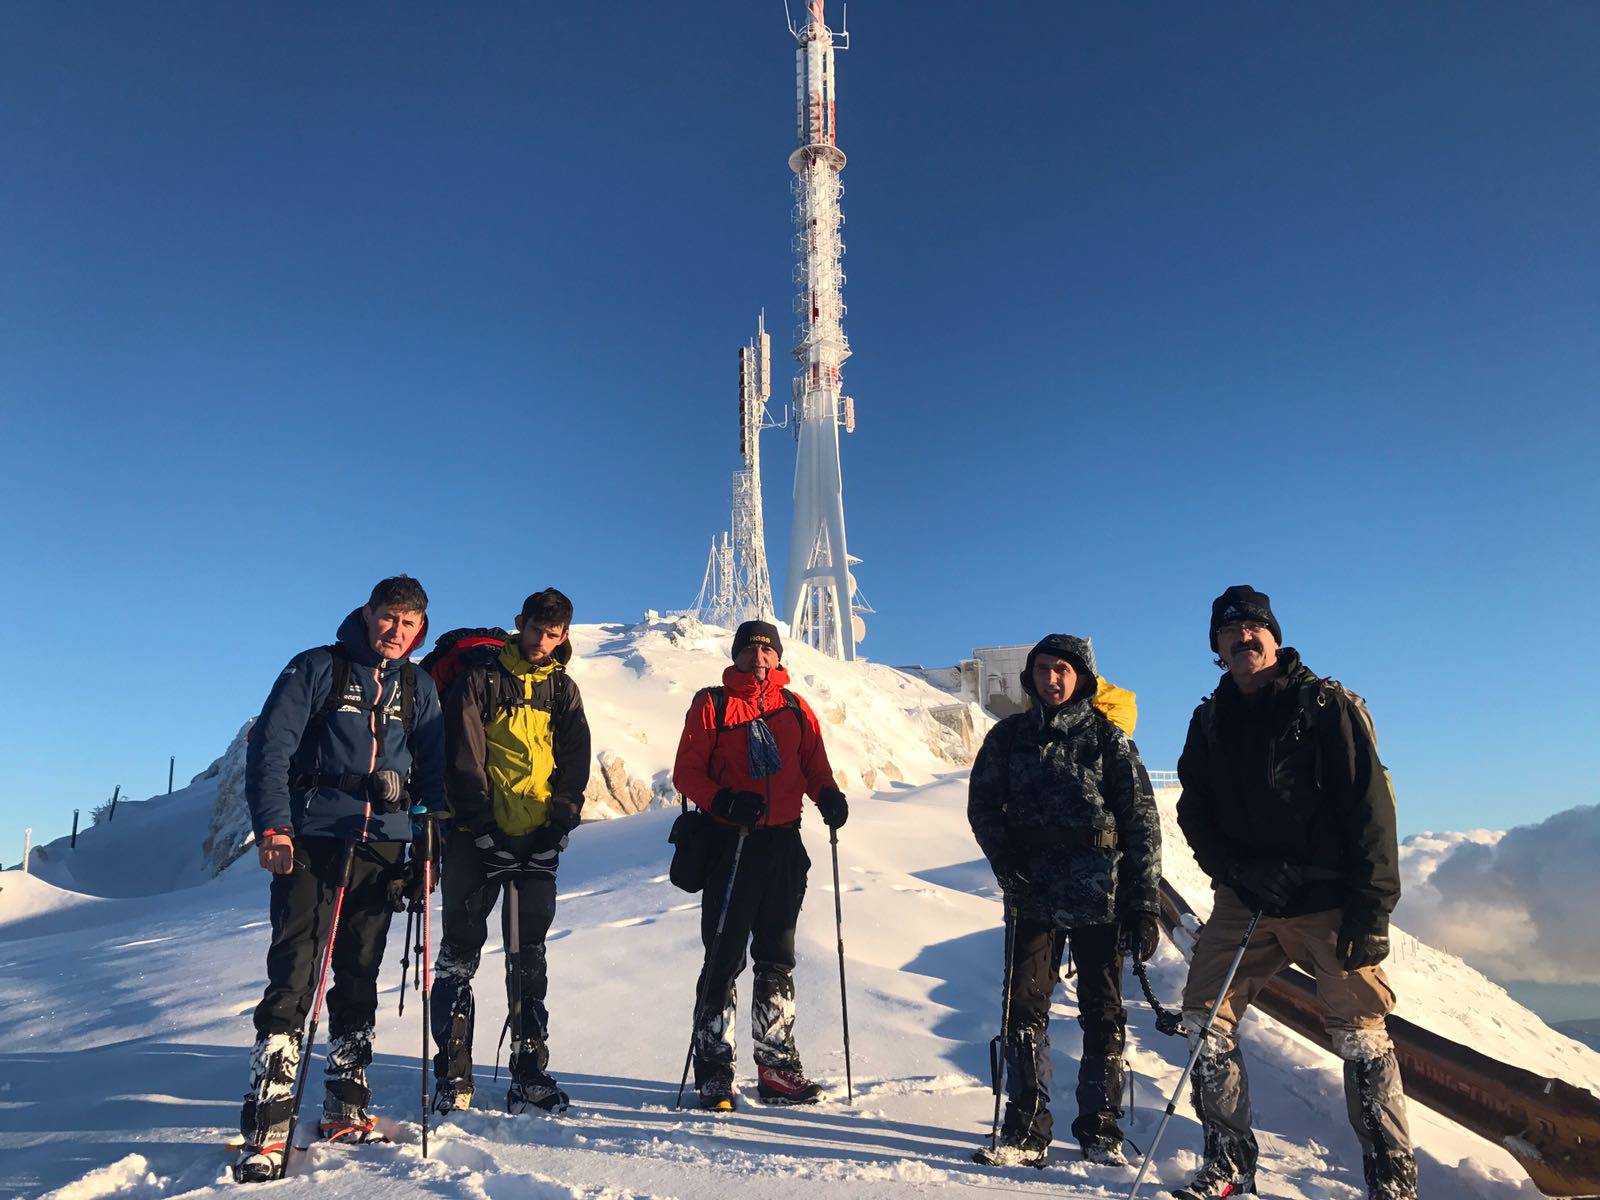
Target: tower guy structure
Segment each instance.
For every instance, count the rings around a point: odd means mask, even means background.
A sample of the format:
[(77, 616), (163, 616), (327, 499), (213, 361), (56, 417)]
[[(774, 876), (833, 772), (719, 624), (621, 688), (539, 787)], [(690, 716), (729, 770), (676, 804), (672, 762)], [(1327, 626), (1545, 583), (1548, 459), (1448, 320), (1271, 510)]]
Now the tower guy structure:
[(760, 470), (759, 436), (762, 429), (775, 427), (767, 407), (771, 392), (770, 339), (761, 316), (755, 338), (739, 349), (739, 411), (741, 467), (732, 477), (731, 531), (713, 538), (702, 586), (691, 611), (706, 623), (732, 629), (745, 620), (773, 618), (774, 604), (766, 556)]
[(866, 631), (860, 614), (872, 611), (857, 596), (845, 535), (839, 429), (854, 430), (854, 400), (842, 395), (841, 366), (851, 352), (843, 330), (841, 173), (847, 159), (837, 145), (835, 49), (848, 49), (848, 32), (833, 33), (824, 22), (824, 0), (808, 0), (808, 20), (802, 28), (789, 27), (797, 42), (798, 147), (789, 158), (795, 198), (799, 339), (793, 352), (800, 366), (793, 385), (793, 419), (797, 441), (793, 519), (782, 610), (792, 632), (817, 650), (850, 661)]

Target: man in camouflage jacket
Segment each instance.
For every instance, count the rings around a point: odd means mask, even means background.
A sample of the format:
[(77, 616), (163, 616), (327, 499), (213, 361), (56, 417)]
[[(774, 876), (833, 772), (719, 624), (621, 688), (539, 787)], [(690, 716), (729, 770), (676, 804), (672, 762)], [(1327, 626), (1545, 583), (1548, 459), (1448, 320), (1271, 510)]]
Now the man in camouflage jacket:
[(1159, 934), (1160, 825), (1149, 781), (1133, 742), (1092, 703), (1098, 687), (1093, 653), (1087, 639), (1052, 633), (1031, 650), (1021, 679), (1035, 706), (999, 722), (985, 739), (970, 776), (969, 823), (1006, 896), (1011, 933), (1009, 940), (1010, 1025), (1004, 1050), (1008, 1100), (1001, 1148), (979, 1150), (976, 1161), (996, 1165), (1021, 1163), (1043, 1166), (1054, 1126), (1048, 1108), (1052, 1072), (1048, 1038), (1048, 1007), (1068, 943), (1079, 969), (1078, 997), (1083, 1043), (1076, 1093), (1078, 1113), (1071, 1129), (1092, 1161), (1121, 1161), (1125, 1020), (1121, 991), (1122, 955), (1127, 950), (1144, 960), (1154, 952)]

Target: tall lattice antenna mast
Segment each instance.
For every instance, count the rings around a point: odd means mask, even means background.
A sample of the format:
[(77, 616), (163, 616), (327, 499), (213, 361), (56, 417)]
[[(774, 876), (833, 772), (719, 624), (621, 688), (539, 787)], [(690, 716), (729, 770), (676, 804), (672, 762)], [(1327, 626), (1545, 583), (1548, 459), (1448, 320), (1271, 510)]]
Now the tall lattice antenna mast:
[(700, 592), (689, 611), (706, 623), (732, 629), (743, 620), (772, 619), (775, 610), (765, 550), (759, 438), (763, 429), (781, 427), (771, 416), (768, 404), (771, 392), (770, 343), (762, 313), (755, 337), (739, 349), (739, 415), (741, 468), (732, 475), (731, 532), (713, 538)]
[(772, 590), (766, 556), (760, 467), (759, 436), (762, 429), (774, 426), (767, 405), (771, 395), (770, 338), (765, 329), (763, 312), (758, 318), (757, 336), (739, 351), (741, 469), (732, 476), (732, 535), (734, 559), (732, 607), (735, 621), (773, 618), (774, 612)]
[(851, 352), (843, 330), (841, 173), (847, 159), (837, 145), (835, 50), (848, 48), (848, 32), (833, 33), (824, 22), (824, 0), (809, 0), (807, 24), (790, 30), (797, 40), (797, 148), (788, 161), (794, 173), (799, 329), (794, 354), (800, 367), (792, 386), (797, 444), (793, 518), (782, 614), (795, 634), (821, 652), (850, 661), (866, 629), (859, 613), (871, 611), (858, 599), (845, 537), (838, 429), (854, 430), (854, 400), (842, 395), (841, 366)]

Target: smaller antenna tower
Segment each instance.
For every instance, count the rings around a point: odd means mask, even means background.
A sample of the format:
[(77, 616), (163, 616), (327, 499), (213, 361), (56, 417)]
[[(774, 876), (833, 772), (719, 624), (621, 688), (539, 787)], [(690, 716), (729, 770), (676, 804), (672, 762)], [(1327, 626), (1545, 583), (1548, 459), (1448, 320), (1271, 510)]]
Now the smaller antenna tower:
[(741, 468), (732, 475), (731, 532), (713, 538), (701, 589), (690, 611), (705, 623), (731, 629), (746, 620), (774, 618), (774, 607), (770, 577), (766, 558), (760, 468), (759, 435), (763, 429), (783, 427), (772, 419), (768, 406), (771, 393), (770, 338), (765, 329), (764, 312), (758, 317), (757, 335), (739, 350), (739, 411)]

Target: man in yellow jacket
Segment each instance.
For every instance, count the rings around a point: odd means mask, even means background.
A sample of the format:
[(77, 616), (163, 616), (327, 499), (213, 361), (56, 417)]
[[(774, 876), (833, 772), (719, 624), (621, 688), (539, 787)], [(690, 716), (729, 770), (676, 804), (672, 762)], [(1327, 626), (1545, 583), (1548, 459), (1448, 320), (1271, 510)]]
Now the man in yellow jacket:
[(590, 768), (590, 734), (578, 687), (564, 669), (570, 658), (571, 601), (555, 588), (529, 595), (516, 621), (517, 633), (502, 646), (486, 645), (468, 652), (445, 700), (446, 794), (452, 816), (442, 862), (443, 932), (434, 983), (432, 1022), (436, 1042), (434, 1111), (442, 1114), (471, 1106), (474, 1003), (471, 985), (487, 935), (488, 918), (503, 887), (508, 904), (501, 911), (507, 949), (508, 1012), (513, 1033), (507, 1111), (563, 1111), (569, 1100), (548, 1071), (546, 935), (555, 914), (558, 859), (579, 819)]

